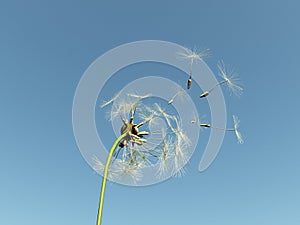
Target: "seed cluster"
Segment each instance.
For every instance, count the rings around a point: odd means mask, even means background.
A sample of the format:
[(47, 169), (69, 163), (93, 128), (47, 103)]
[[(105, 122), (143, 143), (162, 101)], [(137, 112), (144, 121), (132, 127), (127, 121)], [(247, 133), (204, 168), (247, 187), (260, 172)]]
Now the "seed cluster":
[[(142, 101), (152, 96), (151, 94), (143, 95), (139, 95), (139, 93), (131, 93), (124, 97), (118, 93), (113, 98), (105, 102), (100, 106), (103, 108), (113, 103), (117, 102), (108, 112), (112, 120), (121, 118), (123, 124), (120, 129), (120, 134), (125, 136), (120, 142), (114, 154), (114, 159), (109, 168), (108, 178), (112, 178), (116, 176), (129, 176), (134, 181), (138, 181), (143, 176), (142, 169), (149, 166), (158, 165), (157, 176), (164, 178), (169, 175), (180, 176), (184, 174), (184, 166), (188, 160), (186, 152), (191, 144), (188, 135), (183, 131), (180, 118), (167, 112), (167, 110), (158, 104), (147, 105)], [(243, 89), (239, 83), (235, 72), (227, 68), (222, 60), (217, 67), (221, 80), (210, 89), (200, 94), (200, 98), (206, 98), (219, 86), (226, 85), (230, 92), (238, 96), (242, 93)], [(190, 89), (192, 84), (193, 66), (194, 63), (210, 55), (210, 50), (207, 49), (198, 53), (196, 50), (185, 49), (185, 51), (177, 54), (182, 58), (189, 60), (189, 77), (187, 81), (187, 89)], [(228, 131), (233, 131), (238, 139), (238, 143), (243, 143), (242, 135), (239, 131), (239, 118), (233, 115), (233, 128), (220, 128), (208, 123), (203, 123), (194, 118), (191, 123), (210, 129), (218, 129)], [(147, 131), (150, 123), (154, 123), (159, 119), (165, 121), (166, 127), (152, 131)], [(167, 103), (167, 105), (172, 105), (176, 100), (184, 95), (185, 91), (182, 87), (181, 89), (177, 90)], [(95, 156), (95, 169), (101, 173), (104, 169), (104, 165)]]

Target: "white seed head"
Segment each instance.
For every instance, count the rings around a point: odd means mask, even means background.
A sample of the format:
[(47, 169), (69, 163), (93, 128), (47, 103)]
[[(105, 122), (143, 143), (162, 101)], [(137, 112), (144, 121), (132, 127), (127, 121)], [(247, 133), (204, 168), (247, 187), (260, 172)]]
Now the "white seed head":
[[(188, 161), (187, 156), (188, 154), (187, 149), (190, 144), (190, 140), (187, 134), (183, 131), (181, 121), (175, 116), (167, 113), (165, 109), (160, 105), (156, 103), (151, 105), (147, 105), (143, 104), (143, 98), (149, 97), (139, 95), (135, 93), (123, 96), (115, 102), (111, 110), (112, 119), (122, 119), (123, 123), (122, 132), (129, 132), (127, 136), (121, 141), (122, 144), (115, 150), (114, 157), (108, 171), (108, 178), (116, 177), (121, 178), (127, 177), (136, 182), (142, 177), (143, 168), (155, 165), (158, 165), (157, 177), (163, 177), (175, 175), (180, 176), (184, 174), (184, 168), (182, 168)], [(104, 171), (104, 167), (98, 160), (95, 169), (100, 172)], [(138, 125), (137, 135), (129, 130), (132, 125)], [(183, 89), (177, 92), (173, 99), (183, 94)], [(142, 128), (147, 122), (151, 122), (143, 130)], [(129, 125), (131, 120), (134, 124)], [(133, 116), (133, 121), (129, 118)], [(150, 129), (148, 132), (146, 128)]]
[(240, 83), (239, 85), (240, 80), (234, 70), (227, 67), (225, 65), (223, 61), (220, 61), (218, 64), (219, 75), (221, 76), (226, 83), (230, 92), (230, 94), (236, 94), (234, 95), (239, 96), (241, 95), (243, 91), (243, 88)]
[(211, 55), (211, 51), (208, 49), (202, 50), (204, 51), (197, 52), (197, 49), (193, 48), (195, 49), (192, 50), (188, 48), (185, 48), (183, 52), (179, 52), (177, 53), (180, 58), (189, 59), (193, 62), (196, 60), (202, 60), (203, 58)]

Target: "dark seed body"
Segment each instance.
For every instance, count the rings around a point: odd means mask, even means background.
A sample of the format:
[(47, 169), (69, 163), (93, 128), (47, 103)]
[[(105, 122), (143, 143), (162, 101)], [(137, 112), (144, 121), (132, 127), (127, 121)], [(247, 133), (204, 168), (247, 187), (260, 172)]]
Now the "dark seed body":
[(190, 89), (192, 81), (192, 79), (188, 79), (187, 85), (187, 89)]

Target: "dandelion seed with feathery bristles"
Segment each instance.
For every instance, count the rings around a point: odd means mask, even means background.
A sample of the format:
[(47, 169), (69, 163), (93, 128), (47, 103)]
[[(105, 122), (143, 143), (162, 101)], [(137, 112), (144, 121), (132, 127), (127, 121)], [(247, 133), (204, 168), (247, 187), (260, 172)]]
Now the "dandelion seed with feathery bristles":
[(192, 83), (193, 65), (196, 60), (203, 60), (203, 58), (211, 55), (211, 51), (208, 49), (206, 49), (198, 53), (196, 49), (192, 50), (187, 48), (185, 48), (185, 52), (179, 52), (178, 54), (181, 58), (188, 59), (190, 60), (189, 77), (188, 81), (187, 82), (187, 89), (190, 89)]
[(237, 75), (233, 69), (228, 69), (230, 68), (226, 67), (223, 61), (220, 61), (218, 64), (218, 70), (219, 74), (222, 78), (222, 81), (221, 81), (215, 85), (210, 89), (207, 91), (203, 92), (200, 96), (200, 98), (202, 98), (206, 97), (217, 87), (221, 85), (226, 84), (230, 92), (230, 94), (236, 94), (234, 95), (239, 96), (242, 94), (243, 90), (242, 86), (239, 83), (239, 79)]
[(218, 127), (214, 126), (209, 123), (200, 123), (199, 121), (193, 120), (190, 122), (193, 124), (197, 124), (202, 127), (207, 128), (215, 129), (219, 130), (230, 131), (234, 132), (237, 138), (237, 140), (239, 144), (243, 144), (243, 138), (241, 134), (238, 129), (239, 129), (239, 125), (240, 121), (237, 116), (233, 115), (233, 128), (226, 128)]

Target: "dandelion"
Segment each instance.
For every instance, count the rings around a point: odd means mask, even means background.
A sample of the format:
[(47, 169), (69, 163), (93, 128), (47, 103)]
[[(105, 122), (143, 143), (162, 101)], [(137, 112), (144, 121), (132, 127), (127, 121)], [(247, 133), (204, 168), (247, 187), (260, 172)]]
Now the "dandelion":
[[(110, 150), (105, 166), (96, 158), (95, 160), (95, 169), (100, 172), (103, 172), (103, 177), (97, 221), (97, 225), (99, 225), (102, 217), (102, 212), (107, 178), (115, 178), (130, 179), (135, 183), (143, 177), (142, 170), (144, 168), (159, 163), (159, 169), (157, 173), (158, 177), (164, 177), (169, 174), (183, 174), (182, 166), (187, 162), (186, 151), (185, 151), (189, 144), (189, 139), (182, 129), (181, 123), (178, 118), (167, 113), (160, 105), (156, 103), (151, 106), (148, 106), (141, 103), (142, 97), (138, 98), (139, 94), (135, 96), (126, 96), (115, 103), (111, 110), (111, 114), (113, 114), (113, 118), (120, 118), (123, 123), (120, 129), (120, 135), (114, 143)], [(153, 131), (150, 137), (146, 139), (150, 134), (150, 131), (140, 129), (151, 121), (155, 123), (156, 118), (165, 121), (166, 125), (159, 131)], [(143, 119), (137, 124), (138, 119)], [(180, 94), (178, 92), (174, 98)], [(137, 101), (131, 98), (138, 99)]]
[(149, 121), (144, 121), (138, 124), (135, 124), (134, 121), (134, 117), (136, 109), (135, 106), (131, 111), (131, 116), (129, 122), (124, 118), (123, 119), (122, 117), (123, 125), (121, 128), (121, 134), (127, 134), (122, 140), (120, 144), (119, 145), (121, 148), (128, 145), (131, 141), (132, 144), (137, 143), (135, 144), (141, 145), (147, 141), (141, 137), (145, 136), (143, 135), (147, 135), (150, 133), (146, 131), (139, 131), (139, 128)]
[(192, 83), (193, 65), (196, 60), (201, 60), (205, 57), (209, 56), (211, 53), (209, 49), (206, 49), (198, 53), (196, 49), (192, 50), (187, 48), (185, 48), (185, 52), (182, 52), (178, 53), (179, 56), (185, 59), (190, 59), (189, 78), (187, 82), (187, 89), (190, 89)]
[[(103, 103), (101, 109), (112, 104), (111, 110), (108, 112), (111, 120), (117, 119), (122, 123), (120, 126), (120, 135), (114, 142), (108, 153), (108, 157), (104, 165), (95, 155), (94, 160), (94, 169), (103, 175), (97, 218), (97, 225), (101, 224), (104, 199), (107, 179), (128, 179), (136, 184), (138, 184), (145, 179), (143, 172), (148, 171), (148, 167), (157, 168), (156, 174), (158, 178), (166, 178), (171, 176), (182, 177), (186, 172), (186, 166), (190, 157), (189, 151), (192, 143), (190, 138), (194, 135), (188, 135), (186, 131), (181, 119), (177, 114), (173, 115), (167, 110), (169, 106), (185, 94), (182, 88), (177, 90), (171, 98), (162, 106), (157, 103), (147, 105), (143, 104), (152, 94), (127, 93), (122, 95), (118, 93), (111, 99)], [(238, 83), (236, 75), (233, 70), (229, 70), (221, 60), (218, 65), (218, 70), (222, 80), (210, 89), (201, 94), (200, 98), (207, 97), (216, 87), (226, 84), (232, 94), (240, 95), (243, 89)], [(193, 65), (198, 61), (202, 61), (203, 58), (210, 55), (210, 49), (199, 52), (195, 49), (191, 50), (186, 48), (183, 52), (178, 53), (179, 57), (189, 60), (189, 77), (187, 81), (187, 89), (191, 88), (193, 77)], [(217, 129), (225, 131), (233, 131), (237, 138), (238, 143), (243, 144), (242, 134), (239, 131), (239, 118), (233, 115), (233, 128), (222, 128), (203, 122), (195, 116), (189, 118), (191, 123), (207, 129)]]
[[(122, 148), (130, 145), (134, 146), (134, 144), (141, 145), (147, 141), (142, 136), (150, 134), (146, 131), (139, 131), (139, 128), (144, 125), (148, 121), (144, 121), (138, 124), (134, 124), (134, 117), (136, 109), (136, 103), (132, 105), (130, 110), (131, 114), (129, 121), (125, 118), (121, 117), (123, 124), (121, 128), (121, 134), (114, 143), (111, 149), (110, 149), (108, 157), (105, 166), (103, 170), (103, 178), (99, 206), (97, 220), (97, 225), (100, 225), (102, 217), (103, 204), (104, 200), (104, 196), (109, 169), (110, 164), (115, 150), (118, 146)], [(129, 153), (130, 157), (129, 163), (126, 167), (126, 163), (118, 170), (132, 177), (136, 177), (137, 173), (137, 170), (135, 170), (138, 166), (137, 162), (135, 162), (136, 158), (133, 154), (133, 150)], [(125, 108), (119, 107), (121, 108), (120, 112), (124, 111), (128, 111), (126, 104)], [(98, 163), (101, 170), (102, 165)], [(123, 155), (127, 155), (124, 152)]]
[(207, 91), (203, 92), (200, 96), (200, 98), (202, 98), (206, 97), (217, 87), (221, 85), (226, 84), (231, 94), (235, 94), (236, 96), (240, 96), (242, 93), (243, 89), (239, 83), (239, 80), (236, 73), (235, 73), (233, 69), (229, 70), (225, 65), (223, 61), (220, 61), (218, 64), (219, 75), (222, 77), (222, 80)]

